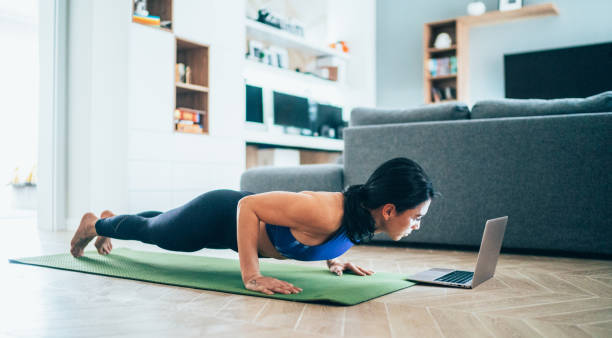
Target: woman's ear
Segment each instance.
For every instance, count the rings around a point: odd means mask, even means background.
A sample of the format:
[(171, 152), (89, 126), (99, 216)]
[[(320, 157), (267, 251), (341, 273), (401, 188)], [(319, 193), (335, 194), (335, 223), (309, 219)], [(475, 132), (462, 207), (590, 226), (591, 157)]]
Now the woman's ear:
[(389, 203), (383, 206), (383, 216), (385, 220), (387, 220), (392, 216), (394, 215), (396, 211), (395, 206), (394, 204)]

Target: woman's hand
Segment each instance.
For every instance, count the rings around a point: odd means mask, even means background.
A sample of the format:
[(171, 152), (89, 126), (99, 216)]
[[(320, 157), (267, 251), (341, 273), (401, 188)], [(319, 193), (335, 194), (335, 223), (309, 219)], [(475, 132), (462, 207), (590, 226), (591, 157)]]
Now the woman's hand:
[(271, 295), (275, 293), (290, 294), (302, 292), (301, 288), (296, 287), (292, 284), (275, 278), (262, 276), (261, 275), (250, 279), (245, 283), (245, 287), (250, 290), (257, 291), (266, 294)]
[(363, 268), (353, 264), (349, 262), (344, 263), (339, 261), (333, 260), (328, 260), (327, 263), (328, 267), (331, 272), (336, 274), (341, 277), (343, 271), (347, 270), (361, 276), (371, 275), (374, 274), (374, 271)]

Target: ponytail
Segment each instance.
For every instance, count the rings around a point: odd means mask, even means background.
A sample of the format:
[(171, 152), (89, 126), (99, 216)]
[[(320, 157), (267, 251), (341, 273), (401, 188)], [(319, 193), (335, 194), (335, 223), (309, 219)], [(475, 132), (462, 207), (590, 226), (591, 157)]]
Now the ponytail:
[(346, 230), (347, 237), (355, 244), (365, 239), (370, 240), (372, 237), (375, 230), (375, 223), (369, 211), (363, 206), (364, 198), (367, 194), (363, 184), (349, 186), (343, 193), (344, 197), (344, 216), (342, 220), (342, 225)]

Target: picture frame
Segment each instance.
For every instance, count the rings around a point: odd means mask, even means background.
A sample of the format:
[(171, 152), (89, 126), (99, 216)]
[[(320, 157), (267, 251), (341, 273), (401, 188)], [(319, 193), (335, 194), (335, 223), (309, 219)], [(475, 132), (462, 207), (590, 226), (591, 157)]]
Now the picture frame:
[(502, 11), (516, 10), (521, 8), (523, 0), (499, 0), (499, 10)]
[(248, 44), (249, 46), (249, 57), (253, 58), (258, 60), (261, 59), (260, 55), (264, 52), (264, 48), (263, 44), (259, 41), (255, 40), (249, 40)]
[(278, 47), (274, 46), (270, 46), (269, 51), (272, 56), (273, 60), (273, 64), (271, 65), (282, 68), (287, 69), (289, 68), (289, 63), (288, 50), (285, 48)]

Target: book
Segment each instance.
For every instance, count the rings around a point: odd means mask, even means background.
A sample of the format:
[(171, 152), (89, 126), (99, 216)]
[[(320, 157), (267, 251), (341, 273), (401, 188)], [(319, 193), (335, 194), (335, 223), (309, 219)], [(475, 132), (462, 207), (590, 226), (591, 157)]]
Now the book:
[(178, 123), (186, 125), (193, 125), (197, 123), (193, 121), (183, 120), (174, 120), (174, 123)]
[(205, 113), (205, 111), (197, 110), (186, 108), (185, 108), (180, 107), (175, 109), (174, 116), (175, 120), (185, 120), (192, 121), (196, 123), (200, 123), (202, 117)]
[(160, 17), (154, 16), (145, 16), (133, 15), (133, 21), (139, 23), (147, 25), (151, 25), (158, 26), (160, 25)]
[(432, 77), (436, 76), (436, 67), (437, 69), (436, 63), (436, 59), (429, 59), (428, 62), (428, 69)]
[(149, 15), (145, 16), (136, 14), (132, 15), (135, 17), (147, 19), (152, 20), (158, 20), (158, 22), (161, 18), (159, 16)]
[(187, 125), (179, 123), (180, 124), (176, 124), (176, 130), (178, 131), (194, 133), (203, 133), (203, 130), (201, 126), (199, 125)]
[(457, 73), (457, 59), (455, 55), (450, 57), (434, 58), (428, 60), (428, 68), (429, 72), (432, 77), (447, 75), (452, 75)]
[(442, 96), (440, 90), (437, 88), (433, 87), (431, 88), (432, 94), (433, 102), (440, 102), (442, 98)]

